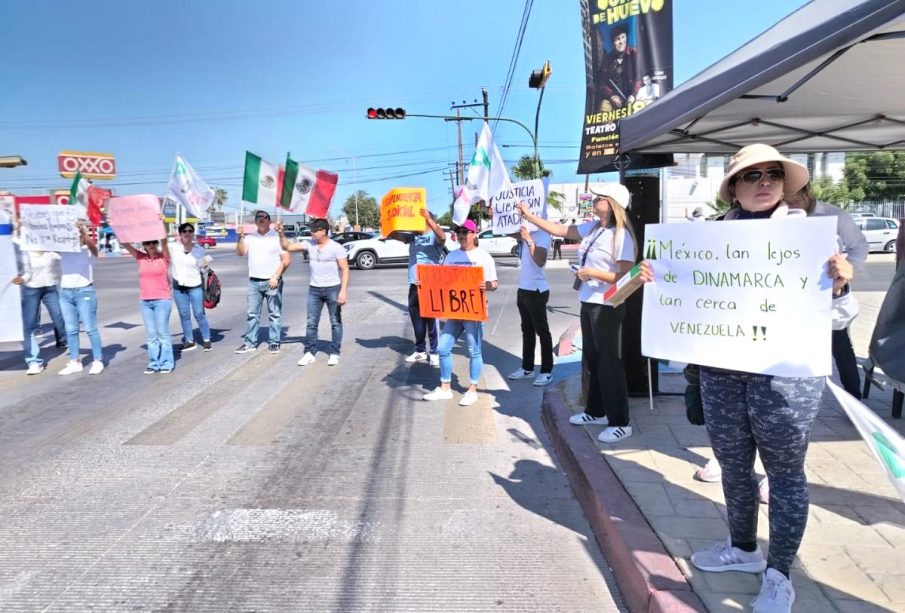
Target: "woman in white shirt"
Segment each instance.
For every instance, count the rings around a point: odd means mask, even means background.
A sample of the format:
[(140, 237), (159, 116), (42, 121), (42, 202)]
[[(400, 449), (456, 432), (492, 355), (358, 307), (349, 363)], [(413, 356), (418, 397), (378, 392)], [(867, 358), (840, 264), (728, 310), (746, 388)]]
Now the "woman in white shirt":
[(11, 281), (21, 287), (21, 300), (25, 355), (28, 376), (41, 373), (46, 368), (40, 353), (40, 346), (37, 339), (37, 332), (40, 322), (40, 304), (43, 302), (51, 317), (56, 338), (56, 347), (65, 346), (66, 331), (61, 310), (58, 289), (60, 281), (60, 255), (52, 251), (23, 251), (16, 249), (19, 256), (19, 274)]
[(66, 330), (70, 361), (58, 374), (65, 376), (81, 372), (83, 368), (79, 352), (79, 328), (81, 323), (84, 327), (90, 342), (93, 360), (89, 371), (90, 375), (100, 374), (104, 369), (101, 340), (97, 326), (97, 298), (93, 282), (93, 270), (90, 260), (91, 256), (97, 257), (98, 252), (96, 242), (89, 236), (87, 228), (82, 222), (77, 222), (81, 245), (80, 252), (61, 252), (60, 303)]
[(209, 265), (211, 258), (205, 254), (203, 248), (194, 242), (195, 228), (191, 223), (183, 223), (178, 227), (180, 246), (170, 250), (173, 295), (183, 330), (183, 343), (180, 351), (190, 351), (196, 348), (191, 318), (193, 314), (198, 325), (204, 351), (212, 350), (210, 328), (203, 305), (203, 272)]

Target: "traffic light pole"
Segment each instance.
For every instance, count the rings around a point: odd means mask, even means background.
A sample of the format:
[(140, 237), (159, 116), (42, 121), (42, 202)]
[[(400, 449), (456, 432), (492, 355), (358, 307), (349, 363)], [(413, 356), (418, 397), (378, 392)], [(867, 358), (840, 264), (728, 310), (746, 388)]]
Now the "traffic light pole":
[[(461, 117), (453, 115), (439, 115), (421, 114), (407, 113), (406, 118), (412, 117), (427, 118), (436, 118), (443, 119), (447, 121), (469, 121), (475, 119), (483, 120), (486, 118), (480, 117)], [(503, 117), (493, 117), (492, 120), (513, 123), (520, 126), (528, 133), (532, 141), (536, 154), (537, 150), (537, 141), (535, 135), (529, 127), (517, 120)]]

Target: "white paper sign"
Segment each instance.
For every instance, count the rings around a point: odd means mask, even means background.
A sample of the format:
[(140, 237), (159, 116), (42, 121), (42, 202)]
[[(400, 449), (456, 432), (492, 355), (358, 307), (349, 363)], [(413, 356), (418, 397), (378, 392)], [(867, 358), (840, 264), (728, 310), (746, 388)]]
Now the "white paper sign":
[(18, 275), (18, 271), (12, 237), (12, 226), (11, 215), (5, 211), (0, 210), (0, 313), (4, 313), (5, 317), (0, 317), (0, 342), (22, 341), (24, 337), (22, 328), (20, 287), (12, 283), (12, 279)]
[(41, 251), (78, 252), (81, 247), (79, 235), (76, 225), (79, 215), (77, 207), (66, 205), (43, 205), (21, 204), (20, 209), (20, 248), (26, 251)]
[(523, 200), (528, 206), (531, 212), (546, 219), (546, 196), (542, 179), (535, 179), (511, 184), (509, 188), (502, 189), (493, 199), (493, 234), (501, 236), (518, 233), (523, 224), (531, 231), (538, 229), (535, 225), (524, 221), (515, 206)]
[(727, 221), (697, 224), (647, 224), (643, 254), (650, 263), (656, 280), (645, 285), (642, 322), (642, 353), (646, 356), (742, 371), (783, 376), (825, 376), (831, 374), (831, 281), (827, 275), (827, 261), (837, 250), (835, 217), (799, 217), (770, 220)]

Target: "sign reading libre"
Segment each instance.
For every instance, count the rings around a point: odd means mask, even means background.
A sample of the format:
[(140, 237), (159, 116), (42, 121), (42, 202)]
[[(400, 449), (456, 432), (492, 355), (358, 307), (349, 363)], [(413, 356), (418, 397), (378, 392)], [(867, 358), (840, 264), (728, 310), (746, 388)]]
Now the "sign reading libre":
[(425, 232), (426, 228), (426, 219), (420, 215), (420, 210), (426, 208), (426, 188), (417, 188), (404, 187), (392, 189), (383, 196), (380, 209), (381, 219), (381, 235), (386, 236), (395, 231)]
[(781, 376), (825, 376), (831, 374), (831, 281), (827, 275), (827, 261), (837, 251), (835, 217), (801, 217), (768, 220), (725, 221), (716, 223), (646, 225), (643, 256), (651, 265), (655, 281), (644, 286), (642, 325), (642, 353), (646, 356), (735, 370)]
[(487, 305), (484, 287), (483, 268), (479, 266), (463, 266), (425, 265), (421, 264), (416, 267), (419, 281), (418, 292), (421, 316), (427, 318), (449, 319), (479, 321), (487, 321)]
[(77, 172), (81, 173), (82, 177), (88, 179), (114, 179), (116, 175), (116, 166), (114, 154), (67, 151), (61, 151), (58, 155), (58, 168), (61, 176), (65, 178), (74, 178)]

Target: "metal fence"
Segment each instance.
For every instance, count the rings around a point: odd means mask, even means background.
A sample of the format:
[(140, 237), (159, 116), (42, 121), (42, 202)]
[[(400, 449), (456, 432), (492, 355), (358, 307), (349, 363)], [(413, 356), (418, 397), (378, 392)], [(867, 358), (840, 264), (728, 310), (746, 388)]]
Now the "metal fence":
[(889, 201), (867, 201), (852, 203), (844, 208), (851, 213), (871, 213), (876, 216), (881, 217), (887, 217), (897, 219), (905, 218), (905, 202)]

